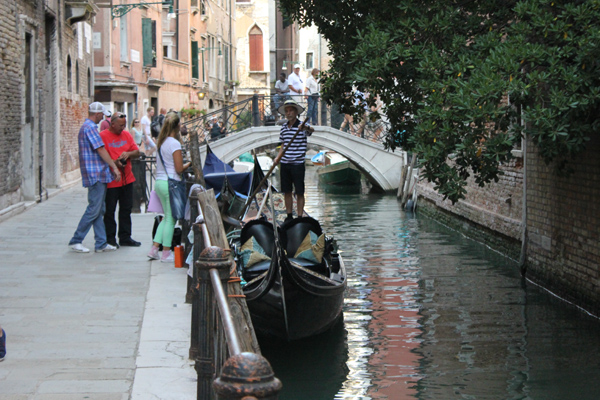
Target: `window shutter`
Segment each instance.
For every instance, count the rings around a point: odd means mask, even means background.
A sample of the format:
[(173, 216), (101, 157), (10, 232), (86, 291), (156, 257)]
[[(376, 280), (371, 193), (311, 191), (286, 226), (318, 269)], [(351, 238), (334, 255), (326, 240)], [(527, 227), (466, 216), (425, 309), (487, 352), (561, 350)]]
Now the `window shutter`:
[(199, 73), (198, 52), (198, 42), (196, 41), (191, 41), (191, 46), (192, 68), (192, 78), (197, 79), (199, 78)]
[(153, 46), (152, 40), (153, 36), (152, 27), (152, 18), (142, 18), (142, 25), (143, 47), (143, 66), (153, 66)]
[(250, 60), (250, 71), (263, 71), (263, 38), (262, 34), (249, 34)]

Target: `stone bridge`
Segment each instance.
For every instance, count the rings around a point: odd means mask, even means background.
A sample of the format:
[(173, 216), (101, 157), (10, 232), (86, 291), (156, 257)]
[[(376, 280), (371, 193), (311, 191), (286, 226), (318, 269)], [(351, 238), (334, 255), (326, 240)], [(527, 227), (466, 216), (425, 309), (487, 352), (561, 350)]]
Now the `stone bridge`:
[[(394, 152), (385, 150), (383, 144), (370, 141), (341, 131), (337, 129), (325, 126), (315, 126), (315, 132), (308, 138), (308, 143), (314, 145), (338, 152), (344, 156), (360, 169), (373, 186), (384, 191), (392, 191), (398, 189), (401, 171), (406, 162), (406, 152), (398, 150)], [(230, 162), (243, 153), (264, 146), (275, 145), (279, 143), (280, 126), (257, 126), (245, 129), (210, 143), (210, 147), (217, 156), (225, 162)], [(206, 145), (201, 145), (201, 158), (205, 160), (206, 150)]]

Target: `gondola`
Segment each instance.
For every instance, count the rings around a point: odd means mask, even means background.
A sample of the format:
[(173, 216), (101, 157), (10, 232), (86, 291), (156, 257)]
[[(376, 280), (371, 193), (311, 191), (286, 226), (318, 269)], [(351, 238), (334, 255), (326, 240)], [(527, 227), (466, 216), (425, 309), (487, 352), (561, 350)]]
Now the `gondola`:
[(341, 318), (344, 294), (347, 283), (345, 268), (334, 239), (323, 235), (322, 229), (318, 221), (310, 217), (301, 217), (279, 226), (264, 219), (257, 219), (249, 222), (243, 227), (239, 236), (232, 245), (235, 250), (239, 272), (246, 283), (243, 289), (256, 333), (261, 336), (272, 337), (290, 341), (310, 337), (328, 330)]

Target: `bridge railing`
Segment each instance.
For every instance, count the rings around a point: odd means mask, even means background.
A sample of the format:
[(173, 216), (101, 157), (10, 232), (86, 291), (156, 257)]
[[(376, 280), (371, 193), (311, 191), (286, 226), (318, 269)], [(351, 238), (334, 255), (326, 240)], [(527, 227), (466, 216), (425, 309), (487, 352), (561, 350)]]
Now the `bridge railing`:
[(272, 96), (254, 95), (253, 97), (183, 123), (188, 131), (195, 130), (201, 143), (215, 141), (252, 127), (280, 125), (285, 121), (285, 116), (277, 110), (287, 100), (292, 99), (304, 108), (304, 112), (300, 115), (300, 119), (309, 118), (309, 123), (316, 126), (328, 126), (358, 137), (375, 142), (381, 142), (389, 127), (386, 116), (371, 109), (365, 109), (363, 114), (359, 116), (345, 115), (339, 112), (337, 105), (329, 106), (318, 97), (301, 96), (277, 95)]

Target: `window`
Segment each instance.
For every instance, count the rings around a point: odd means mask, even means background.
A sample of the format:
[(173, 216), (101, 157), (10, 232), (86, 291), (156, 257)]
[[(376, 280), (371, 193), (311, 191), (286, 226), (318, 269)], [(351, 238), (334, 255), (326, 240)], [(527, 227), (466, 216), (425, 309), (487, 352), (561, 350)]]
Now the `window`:
[(224, 80), (228, 83), (231, 79), (230, 75), (229, 62), (229, 48), (226, 44), (223, 48), (223, 54), (222, 52), (223, 57), (224, 69)]
[(75, 89), (77, 94), (80, 94), (80, 81), (79, 70), (79, 66), (78, 61), (76, 61), (75, 76), (75, 82), (76, 86)]
[(264, 71), (263, 56), (263, 37), (262, 32), (259, 27), (255, 25), (250, 31), (249, 37), (250, 71)]
[(128, 56), (128, 46), (127, 23), (127, 15), (120, 16), (120, 61), (126, 62), (129, 61)]
[(66, 70), (67, 76), (67, 91), (70, 92), (72, 91), (72, 67), (70, 55), (68, 55), (67, 58), (67, 72)]
[(314, 68), (313, 63), (313, 54), (312, 52), (306, 54), (306, 70), (309, 71), (313, 69)]

